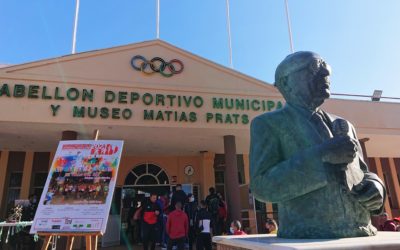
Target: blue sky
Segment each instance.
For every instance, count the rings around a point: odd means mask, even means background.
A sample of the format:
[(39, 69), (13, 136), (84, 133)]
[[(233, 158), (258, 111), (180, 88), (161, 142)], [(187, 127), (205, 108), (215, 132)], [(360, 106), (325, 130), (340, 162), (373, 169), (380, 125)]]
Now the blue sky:
[[(400, 97), (400, 89), (397, 75), (400, 71), (400, 1), (394, 0), (288, 0), (292, 24), (294, 50), (312, 50), (322, 55), (333, 68), (332, 83), (332, 93), (372, 94), (374, 89), (383, 89), (383, 96)], [(0, 63), (16, 64), (64, 55), (71, 53), (72, 28), (75, 8), (75, 1), (36, 0), (0, 0)], [(236, 70), (264, 81), (272, 83), (276, 66), (290, 51), (284, 4), (284, 0), (230, 0), (233, 63)], [(77, 52), (87, 51), (156, 39), (156, 0), (81, 0), (77, 39)], [(225, 0), (161, 0), (160, 19), (160, 38), (176, 46), (228, 67), (229, 60), (225, 13)]]

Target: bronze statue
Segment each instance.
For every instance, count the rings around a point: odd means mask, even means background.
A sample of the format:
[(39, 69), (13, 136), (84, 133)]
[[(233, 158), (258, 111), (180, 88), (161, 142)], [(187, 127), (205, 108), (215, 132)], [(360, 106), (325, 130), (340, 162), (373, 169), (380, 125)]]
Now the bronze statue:
[(296, 52), (286, 57), (277, 67), (275, 75), (275, 84), (286, 100), (285, 106), (280, 110), (260, 115), (253, 120), (251, 126), (250, 171), (250, 188), (257, 199), (267, 202), (278, 203), (279, 226), (278, 237), (289, 238), (333, 238), (367, 236), (375, 235), (377, 231), (371, 224), (370, 215), (382, 213), (386, 192), (383, 184), (376, 174), (370, 172), (363, 158), (362, 149), (359, 143), (353, 125), (346, 120), (325, 112), (319, 108), (330, 95), (330, 88), (329, 76), (331, 72), (330, 66), (317, 54), (312, 52)]

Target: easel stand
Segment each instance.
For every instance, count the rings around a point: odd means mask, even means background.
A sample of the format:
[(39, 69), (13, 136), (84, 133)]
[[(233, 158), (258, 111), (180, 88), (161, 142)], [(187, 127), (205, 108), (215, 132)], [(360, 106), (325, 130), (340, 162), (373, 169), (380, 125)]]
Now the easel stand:
[(97, 250), (98, 236), (102, 234), (99, 232), (91, 232), (73, 233), (75, 232), (67, 233), (54, 233), (38, 232), (39, 237), (40, 236), (45, 236), (45, 238), (43, 246), (42, 246), (41, 250), (47, 250), (50, 244), (53, 237), (61, 236), (65, 236), (67, 237), (67, 241), (66, 250), (72, 250), (75, 237), (85, 237), (86, 245), (86, 250)]

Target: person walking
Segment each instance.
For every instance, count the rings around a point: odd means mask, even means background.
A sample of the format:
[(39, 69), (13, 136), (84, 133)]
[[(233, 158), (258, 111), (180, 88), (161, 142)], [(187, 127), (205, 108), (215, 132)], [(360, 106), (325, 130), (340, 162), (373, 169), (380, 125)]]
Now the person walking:
[(227, 210), (227, 205), (223, 198), (222, 194), (221, 193), (217, 193), (218, 196), (220, 200), (219, 205), (218, 212), (218, 216), (217, 227), (219, 231), (218, 233), (222, 234), (226, 233), (226, 224), (228, 211)]
[(144, 206), (142, 212), (143, 213), (142, 220), (142, 232), (143, 248), (144, 250), (148, 250), (149, 244), (151, 244), (150, 250), (155, 250), (155, 244), (157, 239), (158, 231), (158, 220), (161, 209), (157, 202), (157, 194), (153, 193), (152, 192), (149, 199)]
[(134, 244), (134, 219), (133, 217), (136, 210), (136, 204), (133, 203), (135, 202), (132, 202), (129, 208), (128, 214), (126, 222), (127, 224), (127, 228), (126, 232), (128, 240), (131, 238), (131, 243)]
[(177, 184), (176, 187), (176, 189), (172, 196), (171, 201), (171, 205), (172, 209), (174, 209), (177, 202), (181, 202), (183, 208), (187, 200), (187, 196), (185, 192), (182, 190), (182, 186), (181, 184)]
[(133, 217), (132, 216), (133, 222), (133, 243), (136, 244), (140, 243), (142, 242), (141, 238), (141, 223), (142, 225), (141, 216), (143, 207), (142, 202), (142, 201), (138, 200), (135, 206), (136, 207), (135, 210)]
[(189, 221), (189, 229), (188, 236), (189, 250), (192, 250), (193, 248), (193, 244), (195, 240), (196, 229), (195, 226), (195, 218), (197, 210), (197, 204), (195, 201), (194, 195), (191, 193), (189, 193), (188, 196), (188, 201), (185, 206), (184, 210), (188, 217)]
[(218, 227), (218, 219), (219, 217), (218, 212), (220, 204), (220, 199), (218, 195), (216, 194), (215, 189), (214, 187), (210, 187), (209, 190), (209, 195), (207, 196), (205, 201), (207, 205), (207, 208), (211, 215), (211, 221), (213, 225), (213, 234), (216, 235), (221, 235), (221, 231), (223, 231), (219, 228)]
[(161, 196), (159, 200), (161, 201), (162, 207), (161, 205), (162, 211), (162, 220), (163, 224), (161, 236), (161, 249), (165, 250), (167, 247), (168, 239), (168, 235), (166, 231), (166, 227), (167, 219), (169, 213), (171, 209), (170, 210), (170, 205), (169, 192), (167, 191), (166, 190), (162, 196)]
[(197, 214), (196, 219), (196, 225), (198, 234), (197, 236), (196, 245), (196, 249), (199, 250), (204, 250), (202, 249), (211, 250), (212, 248), (211, 235), (212, 225), (211, 214), (207, 209), (207, 205), (206, 203), (203, 199), (200, 203), (200, 207), (201, 207)]
[(168, 217), (166, 228), (167, 233), (169, 237), (167, 248), (167, 250), (172, 250), (173, 246), (176, 245), (178, 250), (184, 250), (184, 246), (186, 239), (188, 235), (189, 228), (188, 217), (184, 211), (182, 211), (182, 203), (178, 200), (175, 205), (175, 210), (170, 213)]

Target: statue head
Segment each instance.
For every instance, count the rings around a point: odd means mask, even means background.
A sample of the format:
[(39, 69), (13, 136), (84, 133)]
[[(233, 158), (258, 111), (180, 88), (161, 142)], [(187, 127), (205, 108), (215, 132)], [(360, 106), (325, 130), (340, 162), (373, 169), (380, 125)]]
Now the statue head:
[(303, 51), (296, 52), (287, 56), (278, 66), (275, 73), (275, 85), (282, 94), (287, 102), (295, 104), (313, 110), (320, 106), (330, 95), (330, 88), (329, 76), (331, 72), (330, 66), (317, 54), (313, 52)]

